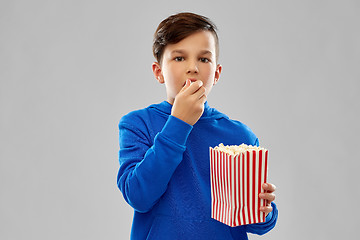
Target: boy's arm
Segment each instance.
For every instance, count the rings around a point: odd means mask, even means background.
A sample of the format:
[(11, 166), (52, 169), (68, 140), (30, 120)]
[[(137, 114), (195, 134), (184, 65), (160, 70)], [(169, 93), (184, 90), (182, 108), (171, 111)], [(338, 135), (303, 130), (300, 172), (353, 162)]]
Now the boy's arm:
[(149, 137), (137, 126), (142, 123), (137, 123), (135, 119), (128, 119), (124, 118), (119, 122), (120, 140), (120, 148), (119, 155), (120, 167), (117, 179), (117, 183), (125, 199), (136, 211), (143, 212), (149, 211), (164, 193), (171, 178), (175, 170), (183, 158), (183, 153), (186, 149), (185, 145), (188, 136), (192, 129), (192, 126), (173, 116), (169, 117), (161, 132), (155, 136), (152, 147), (149, 142)]
[(144, 120), (137, 122), (132, 119), (123, 118), (119, 123), (120, 137), (120, 148), (119, 155), (120, 167), (117, 180), (118, 186), (122, 192), (126, 201), (136, 210), (140, 212), (148, 212), (164, 193), (171, 178), (176, 168), (182, 160), (186, 142), (194, 124), (195, 124), (202, 114), (204, 109), (204, 104), (206, 100), (205, 89), (201, 80), (192, 83), (188, 78), (185, 84), (175, 98), (171, 114), (168, 119), (161, 132), (156, 135), (152, 147), (149, 141), (149, 136), (142, 131), (140, 126), (144, 126), (145, 131)]

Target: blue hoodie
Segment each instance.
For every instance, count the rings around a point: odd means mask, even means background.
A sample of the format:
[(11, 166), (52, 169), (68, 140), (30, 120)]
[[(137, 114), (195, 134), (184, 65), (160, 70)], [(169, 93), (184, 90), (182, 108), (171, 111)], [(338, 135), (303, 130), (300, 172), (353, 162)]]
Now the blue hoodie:
[(226, 145), (239, 145), (243, 143), (250, 145), (259, 145), (258, 139), (250, 129), (239, 121), (231, 120), (224, 114), (209, 106), (206, 101), (203, 116), (192, 126), (171, 115), (172, 105), (165, 101), (159, 104), (154, 104), (144, 109), (134, 111), (122, 117), (119, 124), (120, 146), (119, 157), (120, 167), (117, 179), (117, 183), (127, 203), (134, 208), (134, 215), (131, 233), (131, 239), (137, 240), (152, 239), (160, 240), (165, 239), (206, 239), (247, 239), (247, 233), (263, 234), (269, 231), (275, 226), (277, 219), (277, 206), (272, 202), (273, 211), (269, 213), (264, 223), (253, 224), (236, 227), (230, 227), (211, 218), (211, 201), (209, 157), (209, 147), (214, 147), (222, 143)]

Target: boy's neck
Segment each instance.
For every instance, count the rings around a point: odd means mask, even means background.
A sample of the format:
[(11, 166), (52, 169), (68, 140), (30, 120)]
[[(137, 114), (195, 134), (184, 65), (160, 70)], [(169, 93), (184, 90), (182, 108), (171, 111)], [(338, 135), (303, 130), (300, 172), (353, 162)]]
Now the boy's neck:
[(174, 104), (174, 100), (176, 99), (172, 99), (168, 98), (166, 101), (170, 104), (173, 105)]

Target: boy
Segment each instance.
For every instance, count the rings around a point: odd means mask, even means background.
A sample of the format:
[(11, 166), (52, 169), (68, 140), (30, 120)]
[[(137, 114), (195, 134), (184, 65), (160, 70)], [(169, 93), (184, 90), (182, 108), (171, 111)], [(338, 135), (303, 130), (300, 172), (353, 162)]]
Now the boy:
[(275, 226), (277, 219), (277, 208), (273, 202), (275, 186), (269, 183), (263, 185), (265, 193), (259, 195), (268, 202), (260, 209), (267, 214), (266, 221), (262, 223), (245, 225), (233, 228), (211, 218), (211, 207), (209, 149), (221, 143), (228, 145), (237, 145), (244, 143), (251, 145), (259, 145), (258, 139), (247, 126), (226, 116), (208, 105), (206, 98), (219, 79), (222, 68), (217, 62), (218, 54), (218, 39), (215, 26), (208, 18), (191, 13), (180, 13), (169, 17), (161, 22), (154, 35), (153, 52), (157, 61), (153, 63), (152, 67), (155, 78), (166, 87), (167, 100), (159, 104), (154, 104), (144, 109), (131, 112), (123, 117), (119, 122), (120, 140), (120, 148), (119, 155), (120, 167), (117, 180), (118, 185), (125, 199), (135, 209), (131, 234), (131, 239), (220, 239), (247, 239), (247, 233), (263, 234), (269, 231)]

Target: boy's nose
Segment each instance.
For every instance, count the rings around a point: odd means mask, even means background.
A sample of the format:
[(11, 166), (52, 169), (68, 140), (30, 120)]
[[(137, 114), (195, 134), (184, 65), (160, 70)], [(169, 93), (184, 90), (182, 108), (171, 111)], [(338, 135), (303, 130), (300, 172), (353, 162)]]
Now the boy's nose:
[(190, 62), (188, 66), (187, 73), (198, 73), (198, 67), (196, 62)]

